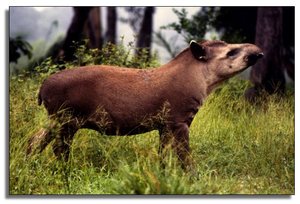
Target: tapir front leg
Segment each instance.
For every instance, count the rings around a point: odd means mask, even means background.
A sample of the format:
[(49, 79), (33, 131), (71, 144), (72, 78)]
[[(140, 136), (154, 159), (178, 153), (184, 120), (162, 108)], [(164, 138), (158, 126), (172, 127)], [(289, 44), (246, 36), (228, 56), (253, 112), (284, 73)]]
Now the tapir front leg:
[(187, 124), (183, 123), (177, 123), (169, 126), (160, 131), (160, 141), (159, 152), (163, 160), (165, 154), (164, 149), (169, 146), (170, 146), (174, 149), (181, 164), (184, 169), (188, 169), (190, 165), (190, 158), (189, 137), (189, 128)]
[(168, 146), (171, 147), (173, 142), (172, 143), (173, 138), (173, 134), (170, 130), (169, 128), (164, 127), (163, 129), (159, 130), (160, 139), (159, 144), (159, 148), (158, 152), (161, 157), (162, 157), (161, 159), (163, 160), (165, 156), (165, 151)]
[(175, 150), (179, 160), (181, 163), (183, 169), (187, 169), (191, 166), (190, 158), (189, 136), (189, 126), (185, 123), (177, 123), (173, 125), (172, 130), (174, 136), (173, 147)]

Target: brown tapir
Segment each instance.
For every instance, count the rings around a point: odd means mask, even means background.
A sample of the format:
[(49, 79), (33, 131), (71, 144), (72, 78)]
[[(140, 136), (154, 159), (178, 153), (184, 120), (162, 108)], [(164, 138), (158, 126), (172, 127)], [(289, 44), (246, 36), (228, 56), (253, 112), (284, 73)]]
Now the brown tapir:
[[(201, 43), (191, 41), (190, 46), (184, 50), (168, 63), (158, 68), (148, 69), (143, 70), (120, 67), (100, 65), (81, 67), (62, 71), (51, 76), (42, 84), (38, 97), (39, 104), (43, 103), (51, 119), (56, 118), (61, 124), (59, 135), (53, 136), (46, 130), (42, 130), (31, 138), (28, 149), (29, 154), (34, 144), (38, 144), (41, 152), (55, 137), (54, 152), (58, 157), (64, 156), (67, 160), (72, 139), (78, 129), (85, 128), (96, 130), (106, 135), (132, 135), (147, 132), (155, 129), (159, 131), (160, 137), (160, 152), (167, 144), (171, 143), (184, 167), (188, 163), (189, 143), (189, 128), (195, 115), (205, 99), (215, 86), (252, 65), (263, 56), (261, 49), (252, 44), (228, 44), (222, 41), (205, 41)], [(68, 117), (62, 117), (66, 111)]]

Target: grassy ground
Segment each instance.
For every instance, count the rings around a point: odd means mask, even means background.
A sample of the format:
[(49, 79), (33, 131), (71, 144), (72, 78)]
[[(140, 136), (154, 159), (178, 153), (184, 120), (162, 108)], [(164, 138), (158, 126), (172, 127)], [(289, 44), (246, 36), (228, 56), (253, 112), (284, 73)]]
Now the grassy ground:
[(194, 165), (194, 174), (184, 172), (177, 164), (175, 157), (171, 154), (167, 157), (167, 164), (165, 169), (160, 168), (157, 152), (158, 142), (158, 133), (154, 131), (149, 133), (131, 137), (105, 137), (94, 131), (88, 130), (81, 130), (76, 134), (72, 148), (69, 163), (57, 161), (52, 152), (51, 145), (41, 154), (34, 155), (29, 158), (25, 156), (27, 141), (30, 136), (47, 124), (47, 117), (45, 109), (37, 104), (37, 92), (41, 82), (40, 78), (15, 78), (10, 79), (10, 122), (9, 155), (10, 161), (9, 194), (294, 194), (294, 94), (291, 90), (282, 98), (272, 96), (263, 101), (261, 105), (253, 106), (244, 101), (243, 92), (250, 85), (246, 82), (236, 79), (231, 80), (212, 94), (207, 100), (197, 115), (190, 129), (190, 140)]

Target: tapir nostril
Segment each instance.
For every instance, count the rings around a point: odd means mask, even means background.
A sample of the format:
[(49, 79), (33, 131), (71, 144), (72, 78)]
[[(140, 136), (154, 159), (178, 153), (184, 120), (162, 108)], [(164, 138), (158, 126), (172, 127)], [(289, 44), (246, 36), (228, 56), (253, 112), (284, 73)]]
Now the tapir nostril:
[(258, 59), (263, 57), (264, 55), (262, 52), (260, 53), (258, 53), (257, 56)]
[(260, 53), (253, 53), (248, 56), (248, 60), (251, 61), (259, 59), (263, 57), (264, 55), (262, 52)]
[(252, 53), (247, 56), (247, 61), (249, 66), (254, 65), (257, 61), (259, 59), (263, 57), (265, 55), (261, 52), (259, 53)]

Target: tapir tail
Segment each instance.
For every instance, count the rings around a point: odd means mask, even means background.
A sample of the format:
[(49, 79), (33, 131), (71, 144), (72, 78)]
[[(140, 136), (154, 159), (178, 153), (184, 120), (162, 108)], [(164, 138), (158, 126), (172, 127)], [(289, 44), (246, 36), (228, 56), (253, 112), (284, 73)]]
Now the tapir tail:
[(38, 105), (41, 105), (42, 103), (41, 91), (39, 91), (38, 98)]

